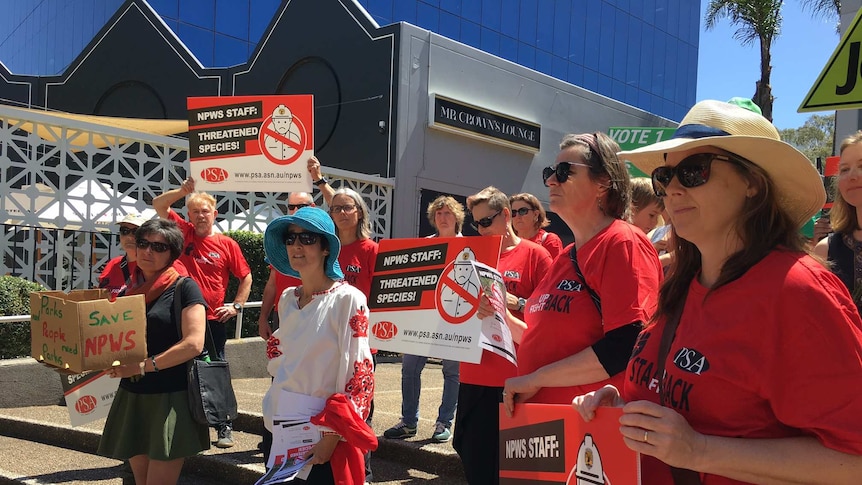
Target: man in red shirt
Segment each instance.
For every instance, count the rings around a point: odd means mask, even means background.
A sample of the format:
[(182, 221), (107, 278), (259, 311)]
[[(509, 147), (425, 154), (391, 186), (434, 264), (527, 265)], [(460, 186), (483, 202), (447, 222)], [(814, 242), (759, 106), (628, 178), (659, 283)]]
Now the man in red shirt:
[[(249, 296), (252, 283), (251, 271), (237, 243), (229, 237), (214, 233), (213, 226), (217, 214), (215, 198), (204, 192), (195, 192), (195, 180), (189, 176), (179, 188), (171, 190), (154, 198), (153, 206), (160, 217), (174, 221), (183, 232), (185, 247), (179, 259), (186, 267), (190, 275), (200, 286), (207, 304), (207, 320), (219, 358), (224, 360), (224, 349), (227, 337), (225, 322), (236, 316)], [(231, 421), (218, 424), (218, 436), (217, 447), (228, 448), (233, 446)], [(230, 273), (241, 281), (233, 303), (225, 304), (225, 295)], [(188, 196), (186, 203), (189, 221), (183, 220), (170, 206), (184, 197)]]

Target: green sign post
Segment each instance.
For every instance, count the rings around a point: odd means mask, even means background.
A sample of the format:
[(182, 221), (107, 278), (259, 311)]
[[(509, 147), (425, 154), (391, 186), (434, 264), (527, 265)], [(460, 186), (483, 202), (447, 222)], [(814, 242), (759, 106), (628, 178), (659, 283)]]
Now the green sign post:
[[(655, 127), (610, 127), (608, 132), (609, 136), (617, 142), (623, 151), (631, 150), (669, 139), (675, 132), (677, 128)], [(649, 175), (644, 173), (638, 169), (630, 162), (626, 160), (626, 164), (628, 168), (631, 177), (649, 177)]]

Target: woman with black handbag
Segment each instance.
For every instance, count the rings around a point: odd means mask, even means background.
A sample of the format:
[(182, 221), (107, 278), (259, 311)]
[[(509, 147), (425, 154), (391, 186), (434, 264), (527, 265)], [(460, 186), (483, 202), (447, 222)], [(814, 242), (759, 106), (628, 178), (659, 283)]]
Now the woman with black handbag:
[(363, 453), (377, 448), (377, 438), (366, 422), (374, 389), (372, 356), (368, 343), (368, 309), (365, 295), (355, 287), (344, 282), (338, 259), (341, 245), (332, 220), (327, 213), (318, 208), (304, 207), (289, 216), (279, 217), (269, 223), (264, 238), (266, 256), (272, 266), (283, 274), (301, 278), (301, 286), (286, 289), (278, 302), (279, 326), (267, 342), (268, 370), (274, 380), (263, 400), (264, 425), (272, 431), (276, 418), (305, 419), (317, 426), (319, 440), (300, 456), (285, 456), (288, 449), (280, 449), (277, 438), (271, 452), (277, 457), (306, 460), (312, 465), (306, 480), (297, 479), (298, 483), (363, 485), (365, 476)]
[[(182, 252), (183, 235), (174, 222), (157, 219), (145, 222), (136, 232), (137, 269), (126, 295), (143, 294), (146, 300), (147, 322), (147, 348), (150, 356), (142, 362), (111, 367), (109, 375), (122, 379), (104, 428), (98, 450), (98, 454), (130, 462), (136, 484), (176, 484), (185, 458), (210, 448), (208, 426), (194, 422), (190, 414), (187, 388), (186, 363), (200, 354), (204, 346), (205, 318), (205, 302), (198, 286), (190, 279), (185, 279), (182, 285), (177, 285), (180, 275), (171, 265)], [(182, 315), (175, 315), (175, 298), (181, 298)], [(181, 318), (181, 335), (176, 323)]]
[(688, 112), (672, 139), (619, 155), (651, 175), (654, 189), (663, 198), (672, 222), (674, 259), (660, 293), (657, 315), (640, 335), (628, 367), (623, 388), (608, 387), (574, 399), (575, 408), (589, 421), (599, 405), (624, 406), (619, 428), (628, 447), (641, 454), (643, 483), (724, 485), (750, 483), (859, 484), (862, 469), (862, 322), (846, 288), (822, 263), (810, 257), (799, 228), (824, 206), (825, 194), (819, 174), (805, 155), (781, 140), (778, 132), (750, 100), (701, 101)]

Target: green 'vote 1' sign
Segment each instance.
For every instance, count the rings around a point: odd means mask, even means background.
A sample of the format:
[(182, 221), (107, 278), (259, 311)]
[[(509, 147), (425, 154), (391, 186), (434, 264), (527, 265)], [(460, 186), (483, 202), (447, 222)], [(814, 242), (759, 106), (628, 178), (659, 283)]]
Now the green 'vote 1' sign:
[[(609, 136), (617, 142), (623, 151), (631, 150), (669, 139), (675, 132), (676, 128), (656, 127), (610, 127), (608, 132)], [(626, 160), (626, 164), (632, 177), (649, 177), (649, 175), (644, 173), (638, 169), (630, 162)]]

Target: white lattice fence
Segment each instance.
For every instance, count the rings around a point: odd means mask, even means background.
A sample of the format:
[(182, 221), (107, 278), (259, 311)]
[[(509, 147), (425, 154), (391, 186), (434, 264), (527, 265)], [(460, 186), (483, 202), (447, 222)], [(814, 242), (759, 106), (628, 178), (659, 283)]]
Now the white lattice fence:
[[(0, 106), (0, 182), (4, 189), (0, 198), (0, 222), (6, 223), (0, 241), (3, 258), (0, 273), (26, 277), (51, 288), (67, 290), (93, 287), (105, 262), (118, 254), (117, 239), (111, 232), (117, 230), (116, 222), (130, 211), (142, 212), (150, 207), (153, 197), (179, 185), (187, 175), (188, 143), (183, 138), (152, 135), (69, 119), (47, 113), (31, 112)], [(287, 193), (214, 193), (218, 201), (218, 227), (222, 230), (245, 230), (262, 233), (271, 218), (287, 213)], [(390, 179), (331, 169), (328, 173), (335, 188), (345, 184), (363, 195), (371, 210), (373, 231), (377, 238), (391, 236), (391, 206), (393, 187)]]

